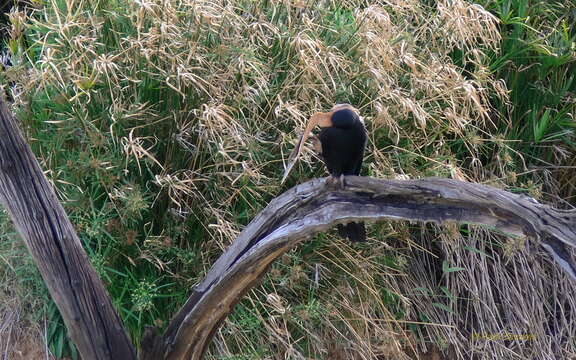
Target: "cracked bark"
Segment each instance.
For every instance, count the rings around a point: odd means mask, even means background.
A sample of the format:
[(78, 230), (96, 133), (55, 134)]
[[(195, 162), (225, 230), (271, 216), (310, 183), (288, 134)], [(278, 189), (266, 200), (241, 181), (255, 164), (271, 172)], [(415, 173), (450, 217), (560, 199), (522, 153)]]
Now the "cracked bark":
[(102, 282), (92, 266), (72, 225), (57, 198), (52, 186), (47, 180), (30, 148), (22, 136), (11, 113), (0, 98), (0, 200), (9, 213), (18, 231), (26, 244), (36, 263), (53, 299), (60, 310), (66, 326), (83, 359), (136, 359), (135, 350), (112, 303)]

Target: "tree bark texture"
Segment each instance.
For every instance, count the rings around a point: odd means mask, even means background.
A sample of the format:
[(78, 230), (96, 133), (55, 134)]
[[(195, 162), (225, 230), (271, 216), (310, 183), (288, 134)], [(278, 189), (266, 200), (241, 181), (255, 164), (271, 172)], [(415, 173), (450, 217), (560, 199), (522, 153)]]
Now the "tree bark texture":
[(19, 233), (22, 237), (33, 257), (47, 286), (52, 297), (61, 313), (67, 328), (83, 359), (120, 359), (125, 360), (136, 359), (134, 348), (100, 278), (92, 266), (72, 225), (57, 198), (53, 188), (46, 178), (29, 146), (25, 141), (15, 119), (0, 98), (0, 200), (9, 213)]
[(150, 330), (142, 344), (149, 350), (141, 355), (141, 359), (201, 359), (208, 344), (217, 328), (241, 297), (261, 278), (272, 262), (299, 242), (319, 232), (325, 231), (339, 223), (388, 219), (411, 220), (441, 224), (449, 222), (483, 224), (515, 236), (527, 236), (537, 240), (551, 255), (572, 279), (576, 280), (575, 266), (564, 245), (576, 246), (576, 211), (556, 210), (541, 204), (529, 197), (478, 184), (438, 178), (404, 181), (382, 180), (364, 177), (347, 176), (343, 188), (331, 179), (316, 179), (293, 188), (276, 198), (249, 224), (235, 241), (216, 262), (202, 282), (193, 289), (192, 295), (170, 323), (163, 336), (154, 335)]

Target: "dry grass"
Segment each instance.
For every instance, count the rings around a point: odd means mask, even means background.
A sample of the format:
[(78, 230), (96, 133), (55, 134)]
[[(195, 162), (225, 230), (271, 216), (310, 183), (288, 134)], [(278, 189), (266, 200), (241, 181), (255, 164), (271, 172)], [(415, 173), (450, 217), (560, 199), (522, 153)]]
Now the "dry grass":
[[(574, 345), (571, 341), (575, 330), (572, 319), (576, 306), (571, 297), (573, 286), (567, 276), (555, 267), (536, 244), (515, 243), (483, 229), (471, 228), (469, 236), (463, 237), (458, 234), (444, 234), (440, 236), (424, 236), (422, 246), (435, 250), (433, 254), (419, 251), (411, 253), (411, 265), (407, 270), (407, 276), (397, 284), (421, 316), (425, 316), (427, 321), (451, 326), (430, 326), (418, 334), (436, 344), (443, 344), (450, 358), (509, 359), (570, 359), (576, 355)], [(446, 261), (453, 267), (462, 267), (462, 271), (451, 273), (442, 272), (442, 261)], [(449, 310), (439, 307), (437, 303), (444, 304)]]
[[(32, 15), (14, 11), (11, 46), (16, 64), (3, 75), (15, 83), (9, 90), (34, 148), (92, 251), (93, 260), (109, 285), (135, 338), (145, 323), (165, 323), (179, 301), (241, 229), (273, 197), (298, 182), (325, 174), (310, 145), (286, 187), (280, 186), (282, 167), (309, 115), (345, 101), (356, 106), (367, 121), (370, 141), (364, 174), (379, 177), (415, 178), (434, 175), (484, 182), (503, 187), (527, 187), (517, 177), (529, 169), (498, 129), (510, 125), (505, 115), (496, 113), (490, 101), (509, 102), (506, 85), (491, 75), (489, 54), (499, 51), (500, 36), (497, 19), (481, 7), (462, 0), (441, 0), (433, 8), (418, 1), (275, 2), (166, 0), (118, 1), (49, 0)], [(322, 235), (286, 256), (271, 269), (262, 286), (252, 291), (218, 332), (208, 359), (265, 359), (410, 359), (436, 343), (453, 359), (567, 358), (574, 353), (572, 284), (539, 254), (536, 244), (507, 248), (505, 239), (473, 227), (465, 238), (458, 229), (446, 230), (387, 223), (371, 226), (369, 244), (352, 247), (331, 235)], [(125, 273), (137, 284), (167, 285), (161, 293), (181, 292), (177, 299), (153, 306), (158, 287), (137, 308), (123, 295), (141, 288), (104, 270), (107, 265)], [(529, 340), (472, 339), (474, 332), (483, 336), (498, 334), (535, 335)], [(564, 178), (556, 180), (559, 194), (574, 196), (574, 190)], [(466, 270), (442, 273), (443, 262)], [(455, 50), (463, 53), (461, 61), (455, 61)]]
[[(43, 308), (45, 299), (39, 297), (40, 293), (31, 282), (32, 278), (37, 275), (25, 248), (21, 242), (15, 241), (13, 228), (2, 225), (2, 231), (0, 249), (0, 293), (0, 356), (4, 359), (52, 359), (45, 343), (46, 333), (46, 316)], [(1, 216), (5, 218), (6, 214), (2, 212)], [(3, 224), (7, 223), (4, 219)]]

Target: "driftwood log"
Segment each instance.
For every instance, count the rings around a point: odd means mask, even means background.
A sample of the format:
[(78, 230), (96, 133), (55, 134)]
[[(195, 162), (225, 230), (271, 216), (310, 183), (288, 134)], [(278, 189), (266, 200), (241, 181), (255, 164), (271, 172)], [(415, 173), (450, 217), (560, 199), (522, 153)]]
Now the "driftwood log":
[[(193, 289), (191, 296), (161, 335), (153, 328), (148, 328), (141, 344), (140, 359), (201, 359), (218, 326), (246, 292), (257, 283), (273, 261), (303, 240), (332, 227), (336, 224), (354, 220), (373, 221), (385, 219), (409, 220), (442, 224), (448, 222), (481, 224), (496, 228), (508, 234), (531, 237), (540, 243), (575, 281), (576, 271), (565, 245), (576, 246), (576, 211), (555, 210), (530, 198), (479, 184), (437, 178), (406, 181), (394, 181), (352, 176), (346, 177), (343, 186), (326, 179), (316, 179), (292, 188), (273, 200), (248, 226), (216, 262), (203, 281)], [(61, 312), (71, 336), (84, 359), (134, 359), (135, 351), (101, 281), (92, 267), (70, 222), (33, 154), (21, 135), (12, 116), (0, 99), (0, 197), (36, 262), (53, 298)]]

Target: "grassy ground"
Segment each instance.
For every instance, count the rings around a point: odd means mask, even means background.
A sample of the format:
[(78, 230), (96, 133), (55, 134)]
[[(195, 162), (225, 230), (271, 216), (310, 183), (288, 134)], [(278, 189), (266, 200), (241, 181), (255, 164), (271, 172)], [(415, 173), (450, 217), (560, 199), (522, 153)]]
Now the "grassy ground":
[[(38, 158), (58, 193), (135, 341), (140, 338), (145, 324), (164, 325), (225, 247), (268, 201), (295, 184), (326, 174), (317, 156), (309, 148), (284, 187), (280, 185), (282, 165), (309, 115), (343, 101), (357, 106), (366, 120), (370, 140), (362, 174), (384, 178), (450, 177), (481, 182), (530, 195), (547, 203), (568, 209), (576, 203), (575, 80), (575, 3), (568, 1), (481, 1), (484, 7), (463, 1), (333, 1), (314, 2), (145, 0), (136, 2), (116, 0), (46, 0), (10, 13), (10, 36), (5, 43), (11, 52), (13, 65), (0, 71), (0, 81)], [(573, 285), (542, 255), (535, 242), (515, 242), (483, 229), (468, 226), (443, 228), (387, 221), (369, 226), (369, 243), (351, 246), (333, 234), (322, 234), (283, 257), (226, 321), (208, 352), (209, 359), (311, 358), (324, 359), (401, 359), (441, 350), (451, 358), (519, 359), (562, 358), (575, 353)], [(3, 215), (0, 249), (1, 298), (6, 299), (0, 330), (15, 333), (4, 325), (13, 314), (43, 329), (53, 355), (75, 355), (60, 319), (20, 241)]]

